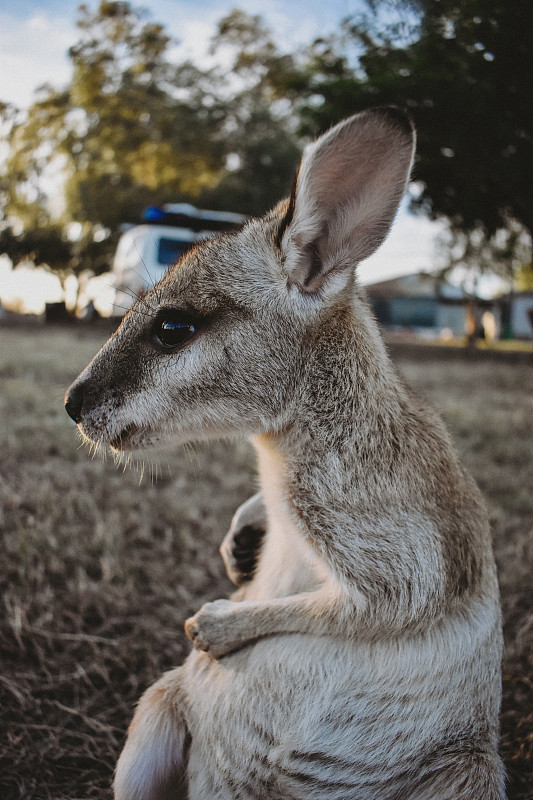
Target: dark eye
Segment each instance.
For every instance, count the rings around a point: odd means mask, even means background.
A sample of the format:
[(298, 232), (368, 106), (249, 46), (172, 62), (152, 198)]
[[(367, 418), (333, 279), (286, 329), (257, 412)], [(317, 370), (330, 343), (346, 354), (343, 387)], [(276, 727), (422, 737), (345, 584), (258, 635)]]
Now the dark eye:
[(160, 348), (166, 351), (177, 349), (188, 341), (197, 331), (197, 324), (187, 315), (182, 315), (175, 313), (168, 313), (158, 317), (152, 329), (152, 338), (155, 344)]

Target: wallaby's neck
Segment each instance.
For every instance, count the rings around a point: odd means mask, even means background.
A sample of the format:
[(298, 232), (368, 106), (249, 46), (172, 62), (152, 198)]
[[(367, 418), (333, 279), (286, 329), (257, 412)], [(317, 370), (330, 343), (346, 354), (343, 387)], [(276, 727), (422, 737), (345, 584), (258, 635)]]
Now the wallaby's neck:
[(304, 356), (304, 372), (283, 428), (253, 441), (259, 453), (259, 464), (268, 463), (272, 475), (273, 453), (284, 468), (287, 492), (298, 492), (300, 501), (305, 487), (328, 503), (347, 502), (354, 510), (368, 504), (407, 504), (414, 496), (419, 503), (434, 504), (439, 493), (447, 491), (450, 483), (457, 483), (460, 467), (442, 423), (427, 409), (422, 410), (403, 384), (392, 364), (374, 320), (370, 319), (365, 302), (356, 298), (354, 306), (333, 310), (315, 330), (314, 338)]
[[(409, 402), (407, 393), (392, 365), (374, 321), (368, 318), (368, 311), (361, 300), (360, 311), (342, 307), (331, 311), (315, 329), (302, 360), (303, 376), (296, 390), (283, 427), (267, 437), (269, 450), (275, 449), (298, 469), (302, 463), (315, 463), (323, 472), (325, 480), (331, 480), (327, 473), (356, 469), (359, 462), (367, 472), (374, 470), (382, 471), (384, 462), (394, 456), (402, 429), (402, 410)], [(261, 436), (256, 443), (261, 446)]]

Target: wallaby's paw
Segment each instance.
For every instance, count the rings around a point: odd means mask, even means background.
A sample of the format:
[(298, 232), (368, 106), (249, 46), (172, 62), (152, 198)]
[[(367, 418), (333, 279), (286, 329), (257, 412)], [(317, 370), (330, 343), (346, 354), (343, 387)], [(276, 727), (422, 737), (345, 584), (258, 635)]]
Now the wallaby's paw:
[(220, 548), (221, 553), (229, 579), (237, 586), (240, 586), (251, 580), (255, 572), (262, 542), (265, 534), (265, 528), (253, 525), (245, 525), (239, 528), (232, 527), (224, 539)]
[(187, 635), (193, 642), (196, 648), (206, 652), (214, 658), (218, 658), (237, 649), (249, 639), (238, 628), (237, 616), (234, 612), (240, 604), (223, 599), (204, 604), (197, 614), (185, 622), (185, 631)]

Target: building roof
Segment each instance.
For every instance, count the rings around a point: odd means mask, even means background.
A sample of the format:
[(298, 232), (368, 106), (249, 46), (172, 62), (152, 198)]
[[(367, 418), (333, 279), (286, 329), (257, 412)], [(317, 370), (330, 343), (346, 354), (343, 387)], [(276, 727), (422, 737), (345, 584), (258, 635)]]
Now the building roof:
[(452, 284), (435, 274), (420, 272), (400, 276), (390, 279), (366, 285), (367, 293), (372, 297), (379, 298), (385, 300), (394, 297), (413, 297), (430, 298), (439, 297), (447, 299), (463, 299), (468, 296), (461, 288)]

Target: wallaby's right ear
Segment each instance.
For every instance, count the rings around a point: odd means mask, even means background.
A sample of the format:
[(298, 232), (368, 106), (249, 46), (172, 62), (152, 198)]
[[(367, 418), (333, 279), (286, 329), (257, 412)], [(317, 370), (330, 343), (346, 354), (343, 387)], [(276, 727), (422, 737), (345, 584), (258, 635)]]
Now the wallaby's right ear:
[(285, 217), (281, 222), (278, 239), (283, 258), (284, 268), (289, 285), (295, 284), (304, 292), (313, 292), (322, 287), (337, 291), (348, 283), (358, 263), (372, 254), (384, 240), (391, 226), (408, 181), (415, 148), (415, 133), (409, 118), (399, 109), (386, 107), (366, 111), (339, 123), (306, 150)]

